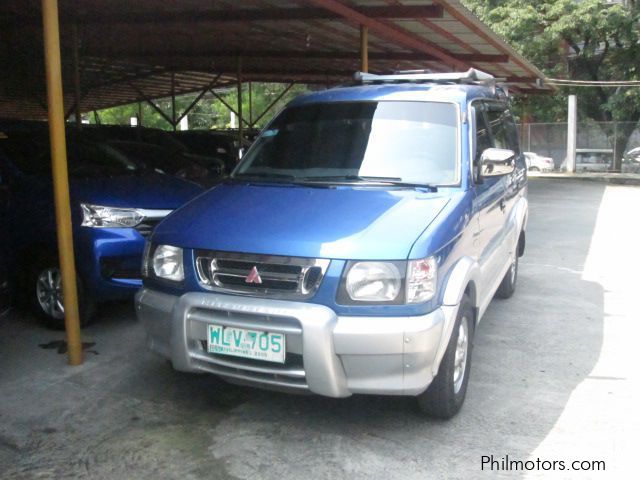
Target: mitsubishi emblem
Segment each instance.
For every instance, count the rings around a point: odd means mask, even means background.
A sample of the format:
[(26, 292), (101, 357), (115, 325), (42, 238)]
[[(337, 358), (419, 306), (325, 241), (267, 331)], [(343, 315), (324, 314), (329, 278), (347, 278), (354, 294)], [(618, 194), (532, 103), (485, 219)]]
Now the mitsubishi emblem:
[(262, 280), (256, 266), (253, 266), (246, 278), (245, 277), (245, 282), (248, 283), (262, 284)]

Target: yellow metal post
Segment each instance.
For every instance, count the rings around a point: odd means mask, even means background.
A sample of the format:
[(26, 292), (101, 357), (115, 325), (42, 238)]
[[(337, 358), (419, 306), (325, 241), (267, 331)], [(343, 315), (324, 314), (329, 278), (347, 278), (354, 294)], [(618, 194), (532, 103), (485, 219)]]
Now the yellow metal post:
[(364, 25), (360, 25), (360, 42), (361, 64), (361, 72), (368, 72), (369, 69), (368, 64), (368, 27)]
[(58, 9), (57, 0), (42, 0), (44, 44), (47, 88), (49, 128), (51, 150), (59, 258), (62, 277), (66, 332), (68, 348), (68, 361), (70, 365), (78, 365), (82, 363), (82, 354), (73, 244), (66, 149), (61, 66)]

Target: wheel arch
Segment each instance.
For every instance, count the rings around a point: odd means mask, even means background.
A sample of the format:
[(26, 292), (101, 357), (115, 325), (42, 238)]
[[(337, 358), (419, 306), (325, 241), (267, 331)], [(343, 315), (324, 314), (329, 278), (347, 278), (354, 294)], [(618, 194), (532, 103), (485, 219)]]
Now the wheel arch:
[(443, 305), (451, 306), (455, 306), (459, 304), (464, 294), (468, 294), (475, 308), (477, 308), (479, 299), (478, 290), (478, 284), (480, 277), (480, 271), (478, 263), (470, 257), (463, 257), (453, 266), (446, 282), (444, 293), (442, 299)]

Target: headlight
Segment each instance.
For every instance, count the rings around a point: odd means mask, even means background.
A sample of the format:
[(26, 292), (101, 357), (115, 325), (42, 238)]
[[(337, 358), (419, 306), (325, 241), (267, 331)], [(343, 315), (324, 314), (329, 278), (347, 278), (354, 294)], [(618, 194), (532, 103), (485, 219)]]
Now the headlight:
[(158, 278), (175, 281), (180, 281), (184, 280), (183, 252), (182, 248), (166, 245), (159, 245), (154, 250), (151, 263), (154, 275)]
[(422, 259), (405, 261), (374, 261), (348, 262), (337, 297), (338, 304), (375, 303), (393, 304), (395, 305), (425, 303), (432, 299), (436, 293), (437, 281), (437, 262), (434, 256)]
[(143, 221), (144, 216), (135, 209), (108, 207), (82, 203), (81, 206), (83, 217), (81, 226), (94, 227), (135, 227)]
[(386, 262), (360, 262), (354, 264), (350, 269), (347, 275), (345, 285), (347, 293), (352, 300), (359, 301), (365, 301), (386, 302), (395, 300), (400, 292), (402, 284), (402, 277), (398, 268), (395, 264)]
[(429, 257), (425, 259), (413, 260), (409, 261), (407, 267), (406, 292), (406, 297), (407, 303), (419, 303), (429, 301), (434, 295), (436, 290), (437, 274), (437, 263), (434, 257)]

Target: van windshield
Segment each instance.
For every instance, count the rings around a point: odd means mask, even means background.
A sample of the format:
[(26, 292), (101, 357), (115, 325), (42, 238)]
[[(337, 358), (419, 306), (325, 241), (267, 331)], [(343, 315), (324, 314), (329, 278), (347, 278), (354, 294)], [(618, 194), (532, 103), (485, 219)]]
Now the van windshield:
[(342, 102), (306, 105), (286, 109), (264, 130), (232, 176), (235, 177), (251, 176), (278, 178), (285, 180), (321, 181), (359, 179), (365, 178), (370, 181), (389, 179), (415, 184), (436, 185), (450, 185), (458, 182), (457, 173), (458, 115), (454, 104), (429, 102), (382, 101), (378, 102)]

